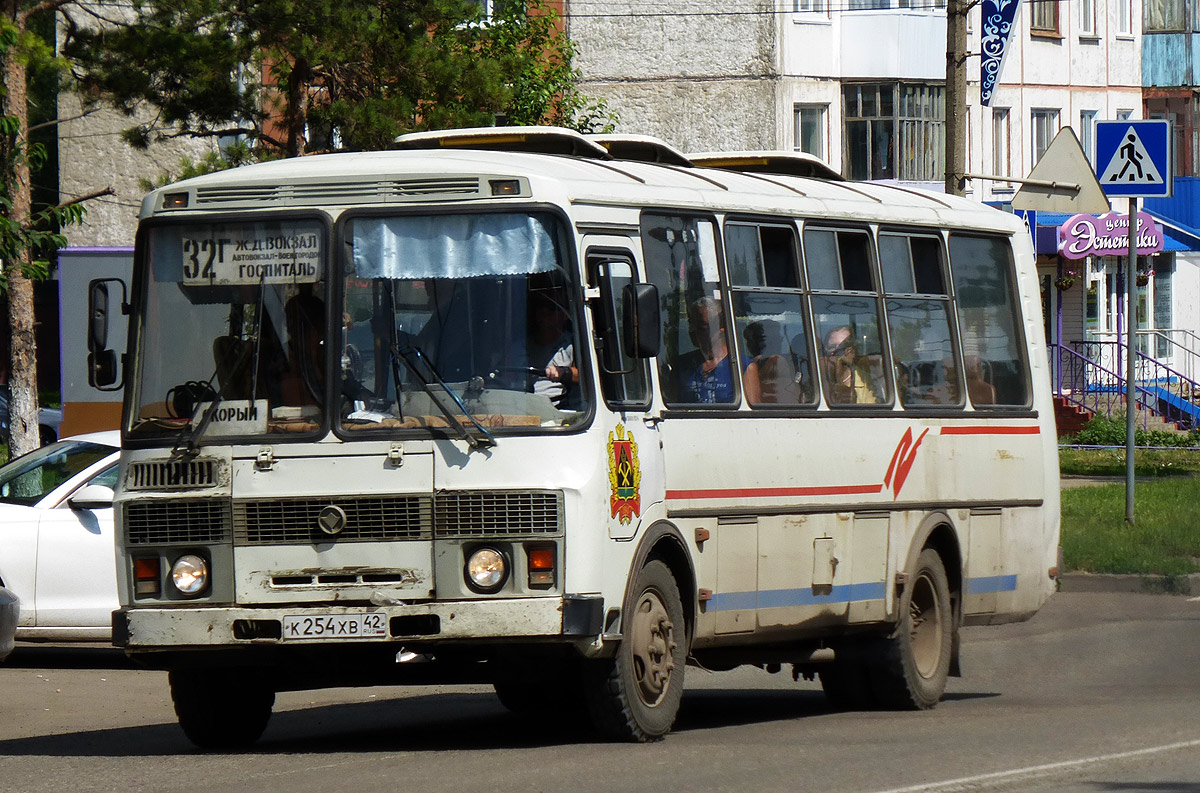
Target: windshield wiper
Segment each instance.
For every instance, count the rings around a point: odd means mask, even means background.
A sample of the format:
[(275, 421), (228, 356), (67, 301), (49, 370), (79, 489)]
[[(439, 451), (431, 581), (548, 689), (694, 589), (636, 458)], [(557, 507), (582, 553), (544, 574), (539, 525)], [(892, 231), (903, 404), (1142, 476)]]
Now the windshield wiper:
[[(456, 429), (460, 437), (468, 443), (473, 450), (497, 446), (496, 439), (471, 413), (460, 398), (443, 380), (419, 348), (411, 345), (400, 346), (393, 343), (392, 350), (394, 376), (397, 383), (396, 394), (398, 410), (400, 410), (401, 392), (399, 385), (399, 374), (395, 367), (396, 360), (403, 363), (435, 405), (442, 413), (450, 425)], [(447, 395), (479, 434), (472, 434), (447, 405), (442, 395)]]

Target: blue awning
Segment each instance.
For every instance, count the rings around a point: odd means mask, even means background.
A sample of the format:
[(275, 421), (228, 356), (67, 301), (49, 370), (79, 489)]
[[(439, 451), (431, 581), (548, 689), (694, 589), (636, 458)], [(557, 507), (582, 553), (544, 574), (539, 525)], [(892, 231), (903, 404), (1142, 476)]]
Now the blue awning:
[[(1182, 224), (1176, 221), (1167, 220), (1155, 212), (1149, 212), (1156, 222), (1162, 225), (1165, 237), (1163, 252), (1200, 251), (1200, 230)], [(1037, 225), (1035, 249), (1038, 254), (1055, 255), (1058, 250), (1057, 229), (1073, 215), (1064, 213), (1043, 213), (1039, 212), (1036, 217)]]

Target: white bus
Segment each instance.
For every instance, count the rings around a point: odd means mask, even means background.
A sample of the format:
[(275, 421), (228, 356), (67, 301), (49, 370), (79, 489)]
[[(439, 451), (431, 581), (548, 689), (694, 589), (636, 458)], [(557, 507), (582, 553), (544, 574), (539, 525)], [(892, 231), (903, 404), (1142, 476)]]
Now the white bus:
[(764, 154), (683, 156), (649, 139), (591, 139), (561, 130), (514, 128), (411, 135), (390, 152), (312, 156), (206, 175), (151, 192), (143, 204), (123, 366), (105, 335), (110, 283), (93, 283), (90, 366), (97, 384), (125, 382), (123, 448), (116, 502), (120, 610), (114, 613), (114, 641), (139, 663), (167, 671), (182, 728), (199, 747), (245, 746), (262, 735), (278, 690), (450, 680), (490, 681), (510, 709), (534, 712), (578, 705), (605, 737), (642, 741), (662, 738), (674, 724), (688, 663), (715, 670), (750, 664), (819, 680), (834, 707), (932, 708), (958, 668), (960, 626), (1028, 619), (1054, 591), (1060, 500), (1055, 435), (1033, 251), (1025, 226), (1011, 215), (966, 200), (889, 185), (849, 183), (811, 157)]

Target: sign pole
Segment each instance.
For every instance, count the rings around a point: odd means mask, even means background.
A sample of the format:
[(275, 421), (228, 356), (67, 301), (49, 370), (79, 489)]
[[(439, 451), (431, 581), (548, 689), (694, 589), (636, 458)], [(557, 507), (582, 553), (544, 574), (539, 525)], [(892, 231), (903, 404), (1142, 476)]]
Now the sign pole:
[(1137, 291), (1136, 276), (1138, 221), (1136, 197), (1129, 197), (1128, 262), (1126, 269), (1127, 304), (1126, 317), (1126, 504), (1125, 521), (1128, 526), (1133, 526), (1135, 521), (1135, 498), (1134, 494), (1136, 403), (1136, 360), (1135, 345), (1137, 322)]

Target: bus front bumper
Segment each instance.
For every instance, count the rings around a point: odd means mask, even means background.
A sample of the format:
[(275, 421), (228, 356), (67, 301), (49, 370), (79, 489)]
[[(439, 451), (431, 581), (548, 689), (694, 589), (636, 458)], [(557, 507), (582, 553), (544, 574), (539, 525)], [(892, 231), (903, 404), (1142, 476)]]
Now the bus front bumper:
[(315, 645), (343, 642), (365, 643), (397, 640), (439, 642), (524, 638), (595, 638), (601, 631), (603, 600), (600, 596), (570, 595), (561, 597), (499, 599), (377, 606), (264, 607), (260, 608), (217, 606), (129, 607), (113, 612), (113, 645), (131, 650), (158, 650), (270, 644)]

